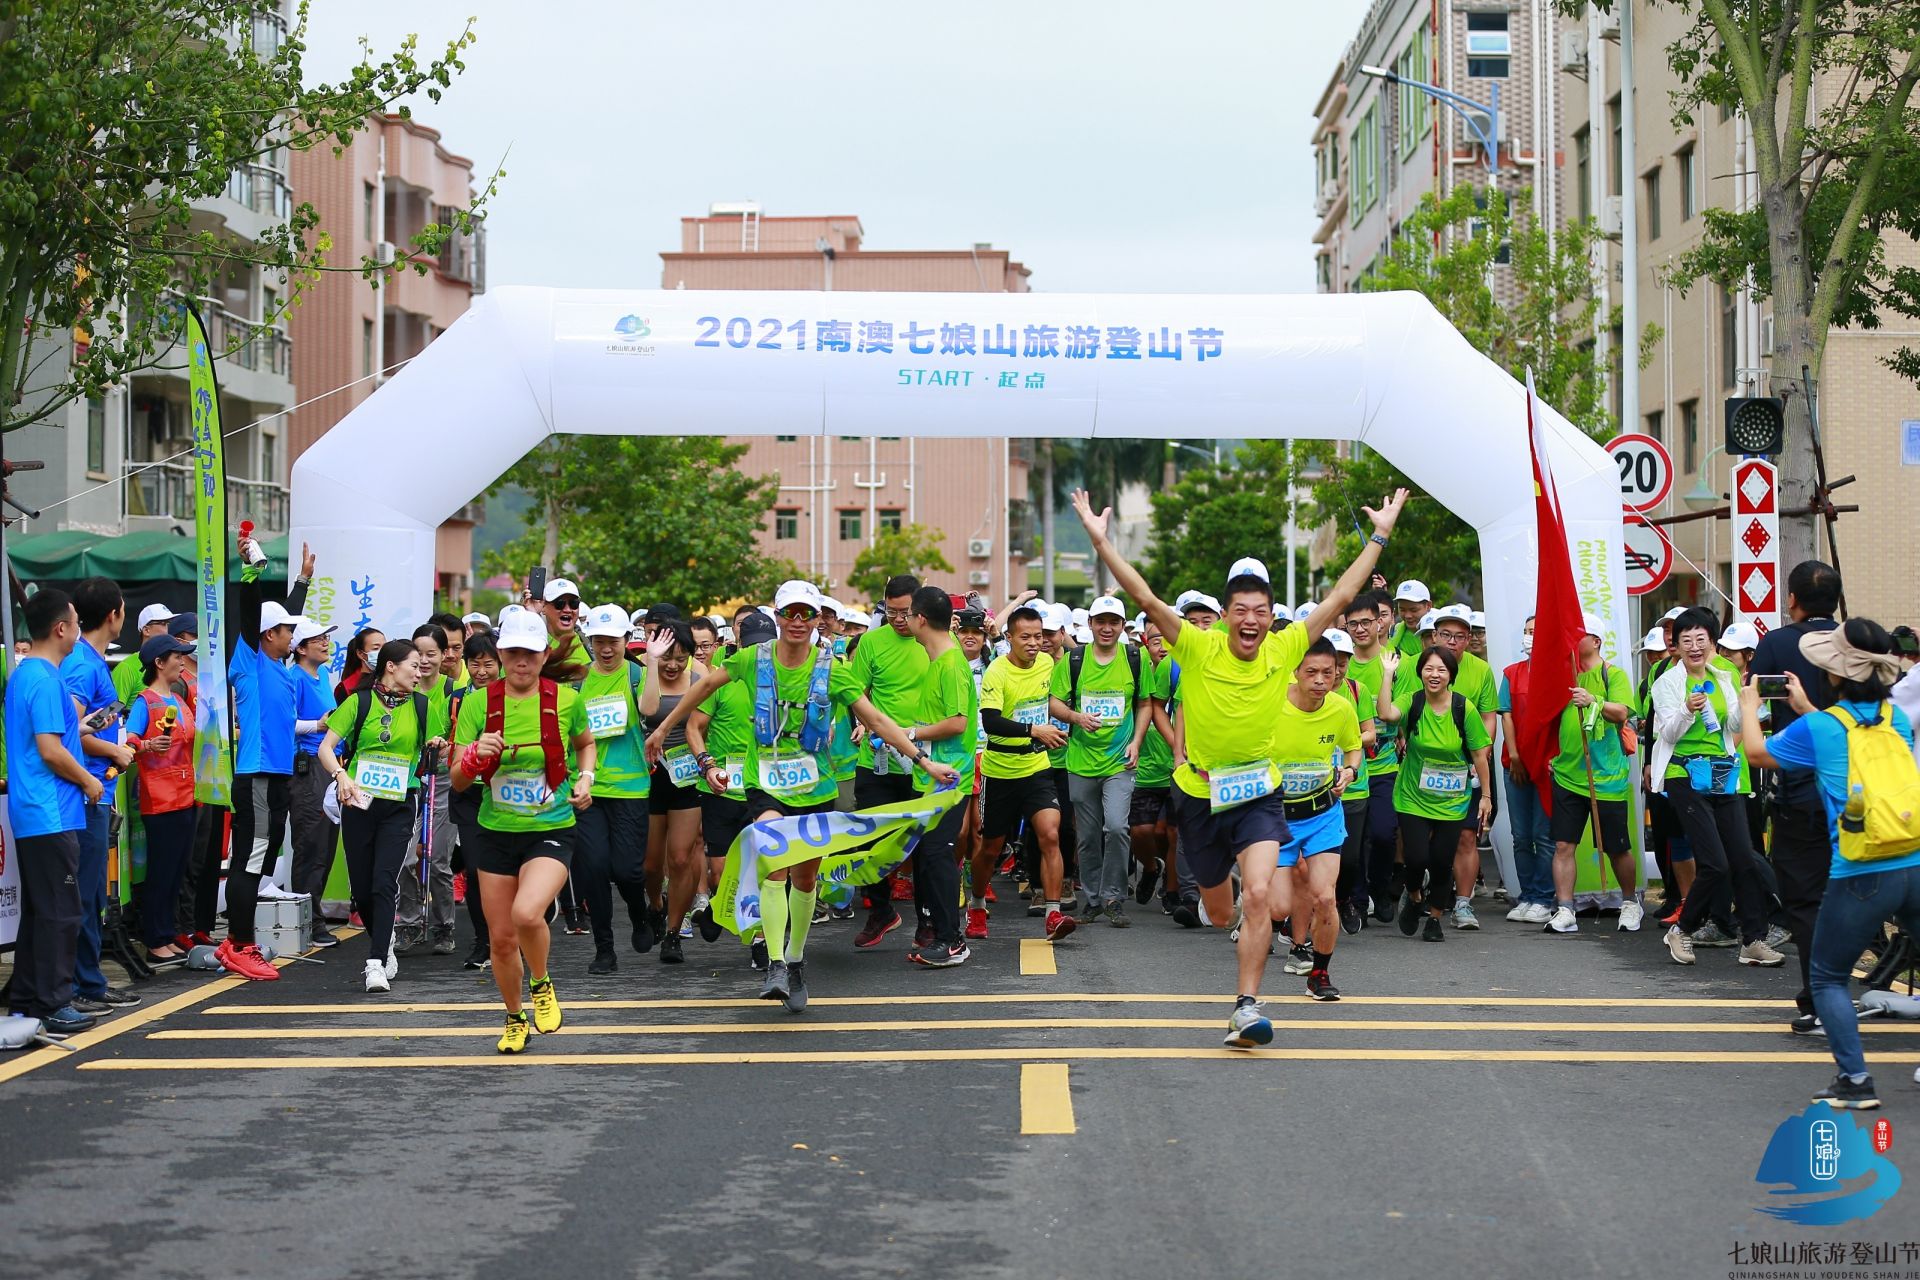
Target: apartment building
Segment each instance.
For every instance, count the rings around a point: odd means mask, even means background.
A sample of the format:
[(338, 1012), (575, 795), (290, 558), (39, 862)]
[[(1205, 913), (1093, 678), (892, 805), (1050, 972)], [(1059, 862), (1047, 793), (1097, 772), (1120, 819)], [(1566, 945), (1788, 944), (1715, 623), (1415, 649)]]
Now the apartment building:
[[(187, 361), (181, 349), (98, 397), (74, 401), (50, 419), (9, 434), (8, 456), (43, 460), (47, 469), (17, 475), (11, 490), (26, 506), (49, 508), (45, 517), (19, 530), (19, 535), (78, 530), (105, 539), (144, 531), (191, 532), (194, 517)], [(287, 288), (279, 273), (236, 261), (216, 276), (206, 295), (193, 300), (205, 322), (215, 358), (229, 482), (228, 509), (233, 520), (251, 519), (264, 537), (284, 534), (288, 521), (287, 410), (295, 401), (291, 342), (283, 325), (269, 323)], [(190, 232), (210, 231), (249, 245), (289, 219), (295, 204), (288, 152), (282, 147), (234, 169), (223, 192), (193, 203)], [(253, 48), (263, 57), (271, 57), (288, 36), (293, 5), (285, 0), (277, 9), (251, 15)], [(83, 352), (90, 335), (75, 329), (65, 352), (36, 353), (36, 384), (42, 389), (64, 382), (76, 352)]]
[[(477, 223), (473, 234), (451, 237), (423, 275), (405, 268), (375, 287), (353, 271), (331, 272), (309, 286), (290, 321), (302, 406), (293, 414), (288, 435), (288, 464), (457, 319), (485, 287), (485, 234)], [(370, 257), (383, 262), (410, 257), (413, 239), (427, 223), (450, 225), (454, 211), (469, 208), (474, 198), (472, 161), (447, 149), (439, 132), (415, 120), (387, 114), (372, 117), (353, 143), (336, 155), (330, 147), (318, 147), (294, 157), (294, 177), (303, 198), (314, 205), (321, 229), (333, 238), (332, 264), (351, 267)], [(483, 515), (478, 497), (439, 527), (436, 554), (436, 595), (463, 602), (473, 583), (472, 531)]]
[[(810, 578), (834, 591), (844, 584), (856, 558), (882, 532), (916, 522), (944, 532), (943, 553), (956, 570), (949, 581), (1001, 600), (1023, 587), (1036, 534), (1028, 494), (1030, 442), (995, 435), (992, 421), (982, 420), (979, 438), (823, 437), (739, 438), (749, 451), (738, 465), (747, 472), (779, 477), (779, 492), (759, 542), (763, 554), (791, 560)], [(662, 254), (662, 288), (908, 292), (1028, 292), (1029, 270), (1006, 251), (984, 243), (957, 250), (874, 250), (864, 247), (864, 228), (856, 215), (766, 217), (756, 203), (714, 205), (707, 216), (683, 218), (681, 248)]]
[[(1748, 121), (1742, 113), (1706, 108), (1684, 126), (1674, 122), (1669, 97), (1677, 85), (1664, 51), (1696, 19), (1688, 10), (1637, 1), (1634, 6), (1634, 173), (1624, 172), (1618, 14), (1565, 23), (1560, 52), (1569, 218), (1592, 214), (1613, 237), (1604, 244), (1600, 281), (1607, 307), (1620, 303), (1624, 280), (1620, 204), (1627, 192), (1637, 201), (1639, 310), (1642, 322), (1659, 325), (1665, 333), (1640, 379), (1638, 403), (1621, 416), (1626, 426), (1660, 438), (1673, 456), (1677, 478), (1660, 516), (1722, 505), (1733, 461), (1723, 449), (1725, 402), (1730, 397), (1799, 394), (1799, 371), (1772, 368), (1772, 305), (1743, 289), (1673, 282), (1671, 267), (1704, 233), (1704, 209), (1748, 210), (1757, 200)], [(1857, 476), (1835, 499), (1863, 509), (1839, 520), (1839, 555), (1851, 611), (1891, 622), (1914, 621), (1920, 598), (1920, 561), (1911, 552), (1912, 511), (1920, 504), (1920, 390), (1887, 369), (1881, 359), (1915, 340), (1908, 324), (1895, 322), (1880, 330), (1834, 329), (1815, 394), (1828, 476)], [(1698, 602), (1722, 611), (1731, 592), (1731, 534), (1725, 520), (1699, 520), (1669, 527), (1677, 553), (1675, 573), (1643, 602), (1649, 611)], [(1920, 266), (1920, 249), (1900, 239), (1883, 246), (1890, 265)], [(1835, 85), (1816, 83), (1813, 110), (1835, 94)], [(1618, 331), (1599, 337), (1618, 351)]]
[[(1462, 182), (1477, 189), (1497, 187), (1515, 197), (1528, 190), (1533, 211), (1542, 221), (1554, 222), (1561, 189), (1552, 142), (1559, 93), (1549, 57), (1560, 23), (1549, 0), (1374, 0), (1319, 97), (1311, 139), (1315, 163), (1316, 277), (1319, 292), (1350, 292), (1383, 256), (1424, 194), (1450, 195)], [(1461, 100), (1452, 104), (1413, 83), (1417, 81)]]

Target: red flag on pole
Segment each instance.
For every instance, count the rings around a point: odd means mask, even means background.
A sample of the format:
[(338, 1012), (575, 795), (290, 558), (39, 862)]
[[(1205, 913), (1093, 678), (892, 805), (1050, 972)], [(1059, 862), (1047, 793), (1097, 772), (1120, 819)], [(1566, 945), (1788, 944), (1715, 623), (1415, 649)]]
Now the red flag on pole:
[(1538, 557), (1534, 634), (1525, 699), (1516, 707), (1515, 722), (1518, 739), (1514, 751), (1540, 792), (1544, 806), (1551, 812), (1551, 762), (1558, 749), (1560, 720), (1575, 680), (1578, 646), (1585, 629), (1581, 605), (1573, 577), (1568, 541), (1548, 458), (1544, 428), (1537, 413), (1532, 373), (1527, 374), (1527, 425), (1535, 491)]

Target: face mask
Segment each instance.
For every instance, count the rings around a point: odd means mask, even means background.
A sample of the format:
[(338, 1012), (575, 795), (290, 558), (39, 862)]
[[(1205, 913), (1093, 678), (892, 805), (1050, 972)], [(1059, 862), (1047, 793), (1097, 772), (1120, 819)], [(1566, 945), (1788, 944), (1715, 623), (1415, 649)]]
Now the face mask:
[(1523, 657), (1530, 656), (1533, 646), (1533, 635), (1529, 633), (1522, 636), (1520, 642), (1520, 652)]

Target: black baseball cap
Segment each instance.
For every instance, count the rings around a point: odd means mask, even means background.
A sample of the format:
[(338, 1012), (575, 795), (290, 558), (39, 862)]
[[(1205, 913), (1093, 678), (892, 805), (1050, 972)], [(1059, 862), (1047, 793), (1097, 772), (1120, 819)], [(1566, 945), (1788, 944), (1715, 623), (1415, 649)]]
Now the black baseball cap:
[(139, 661), (149, 665), (157, 662), (163, 657), (175, 654), (193, 654), (194, 648), (171, 635), (159, 635), (150, 638), (143, 642), (139, 650)]
[(986, 613), (982, 610), (975, 608), (962, 608), (956, 612), (957, 628), (963, 630), (985, 631), (987, 623)]
[(185, 635), (199, 636), (199, 626), (196, 614), (191, 612), (175, 614), (167, 623), (167, 635), (176, 638)]
[(757, 609), (742, 617), (736, 631), (735, 642), (738, 647), (743, 648), (773, 640), (778, 632), (772, 619)]

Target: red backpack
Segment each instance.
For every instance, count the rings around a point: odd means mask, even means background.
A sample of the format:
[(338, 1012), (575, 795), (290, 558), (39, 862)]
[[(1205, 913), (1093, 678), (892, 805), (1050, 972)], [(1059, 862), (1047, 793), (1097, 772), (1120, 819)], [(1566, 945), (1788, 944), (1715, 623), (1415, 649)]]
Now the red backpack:
[[(548, 787), (557, 793), (568, 775), (567, 759), (558, 719), (557, 704), (558, 684), (543, 678), (538, 683), (540, 743), (545, 759), (545, 776)], [(484, 733), (503, 733), (506, 701), (505, 681), (497, 680), (486, 688), (486, 706)]]

